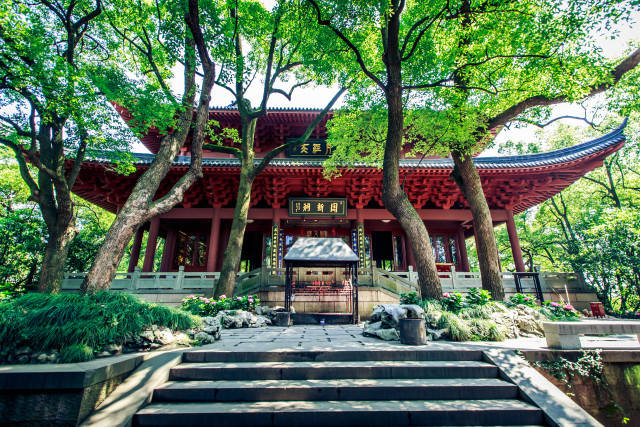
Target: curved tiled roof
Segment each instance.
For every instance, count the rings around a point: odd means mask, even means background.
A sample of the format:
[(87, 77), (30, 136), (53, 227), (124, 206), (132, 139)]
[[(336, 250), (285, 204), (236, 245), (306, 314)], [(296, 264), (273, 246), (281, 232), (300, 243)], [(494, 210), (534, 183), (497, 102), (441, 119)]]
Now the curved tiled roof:
[[(618, 128), (596, 139), (569, 147), (542, 153), (512, 156), (475, 157), (474, 162), (478, 169), (523, 169), (545, 167), (575, 161), (612, 147), (624, 141), (625, 137), (623, 131), (627, 123), (627, 118)], [(453, 169), (453, 161), (450, 157), (439, 159), (400, 159), (400, 168), (443, 169)], [(322, 167), (323, 159), (281, 158), (275, 158), (270, 163), (270, 167)], [(235, 158), (203, 158), (203, 167), (238, 167), (241, 163)], [(152, 162), (155, 156), (151, 154), (134, 153), (136, 164), (144, 165)], [(188, 166), (190, 162), (190, 156), (178, 156), (173, 163), (177, 166)], [(356, 162), (349, 164), (345, 164), (344, 167), (377, 167), (381, 165), (362, 162)], [(94, 159), (104, 163), (107, 159)], [(257, 164), (261, 159), (256, 159)]]

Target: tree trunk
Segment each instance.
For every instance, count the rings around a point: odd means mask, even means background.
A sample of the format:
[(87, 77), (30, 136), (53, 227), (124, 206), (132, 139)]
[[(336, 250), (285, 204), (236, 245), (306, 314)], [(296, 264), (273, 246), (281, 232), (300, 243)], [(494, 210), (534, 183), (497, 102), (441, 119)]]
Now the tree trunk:
[(234, 295), (236, 273), (238, 272), (241, 259), (241, 255), (249, 208), (250, 206), (252, 185), (254, 180), (254, 157), (253, 150), (255, 131), (257, 122), (257, 118), (243, 119), (242, 130), (242, 158), (239, 185), (229, 239), (224, 254), (224, 259), (220, 277), (216, 286), (214, 296), (217, 298), (223, 295), (230, 296)]
[(398, 47), (399, 21), (399, 11), (390, 19), (387, 35), (387, 51), (384, 58), (388, 81), (386, 89), (386, 97), (388, 108), (388, 124), (383, 163), (383, 181), (382, 198), (385, 206), (396, 218), (404, 231), (415, 258), (418, 275), (418, 281), (422, 298), (438, 299), (442, 298), (442, 290), (435, 263), (433, 251), (428, 232), (424, 223), (409, 200), (399, 182), (399, 162), (402, 146), (404, 127), (402, 92), (401, 64)]
[(46, 245), (39, 276), (38, 291), (45, 293), (55, 293), (59, 292), (62, 283), (65, 265), (71, 243), (76, 234), (75, 229), (75, 217), (67, 225), (59, 224), (56, 228), (62, 231), (49, 232), (49, 238)]
[(490, 211), (483, 191), (480, 178), (471, 156), (453, 150), (452, 155), (455, 165), (454, 176), (470, 207), (472, 215), (478, 245), (477, 250), (482, 282), (482, 288), (490, 292), (494, 300), (500, 301), (504, 300), (504, 292), (500, 272), (497, 246), (493, 229), (493, 224)]
[[(209, 119), (209, 105), (212, 89), (215, 79), (215, 70), (213, 66), (202, 64), (205, 70), (195, 120), (193, 116), (193, 103), (195, 99), (195, 54), (193, 50), (196, 42), (191, 38), (186, 38), (186, 59), (184, 91), (182, 102), (183, 108), (175, 132), (164, 137), (152, 163), (146, 171), (141, 175), (124, 205), (116, 217), (103, 243), (97, 253), (91, 268), (81, 287), (82, 292), (94, 292), (109, 288), (129, 242), (139, 226), (153, 217), (169, 211), (183, 200), (184, 194), (196, 180), (202, 177), (202, 147), (206, 125)], [(191, 163), (189, 169), (174, 185), (167, 194), (154, 201), (155, 195), (161, 183), (173, 165), (173, 161), (184, 144), (191, 129), (193, 129), (191, 141)]]
[(97, 253), (90, 270), (82, 285), (83, 292), (94, 292), (108, 289), (131, 239), (140, 224), (148, 215), (145, 209), (147, 205), (146, 197), (138, 192), (133, 191), (124, 206), (114, 220), (104, 240)]

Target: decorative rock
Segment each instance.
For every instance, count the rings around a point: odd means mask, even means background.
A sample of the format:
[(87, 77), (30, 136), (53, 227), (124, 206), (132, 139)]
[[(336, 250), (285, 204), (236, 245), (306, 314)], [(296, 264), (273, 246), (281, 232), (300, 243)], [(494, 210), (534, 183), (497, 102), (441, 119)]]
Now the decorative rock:
[(516, 308), (517, 315), (515, 319), (518, 327), (522, 335), (526, 334), (536, 336), (544, 336), (543, 323), (546, 319), (544, 317), (539, 311), (524, 305), (518, 305)]
[(40, 353), (36, 358), (37, 362), (40, 363), (47, 363), (49, 360), (48, 355), (45, 353)]
[(27, 347), (22, 347), (18, 348), (14, 351), (14, 355), (17, 356), (25, 355), (29, 355), (32, 351), (30, 347), (26, 346)]
[(110, 344), (104, 347), (103, 350), (108, 352), (112, 354), (120, 354), (122, 351), (122, 345), (113, 343), (114, 344)]
[(29, 355), (25, 354), (22, 354), (15, 359), (15, 362), (19, 364), (24, 364), (29, 363), (30, 358)]
[(433, 329), (427, 328), (427, 337), (428, 339), (437, 340), (441, 339), (446, 333), (446, 329)]
[(369, 323), (365, 323), (363, 333), (364, 336), (376, 337), (384, 340), (391, 341), (396, 341), (400, 340), (398, 332), (393, 328), (382, 328), (383, 324), (382, 320), (377, 322)]
[(161, 329), (159, 328), (153, 331), (155, 339), (154, 341), (162, 345), (166, 345), (174, 343), (176, 340), (172, 332), (167, 328), (163, 328)]
[(423, 319), (425, 314), (423, 309), (418, 305), (414, 304), (404, 304), (400, 306), (400, 307), (406, 310), (406, 318), (415, 319)]
[(111, 353), (107, 351), (103, 351), (99, 353), (95, 356), (98, 357), (106, 357), (111, 356)]
[(209, 344), (215, 342), (215, 337), (210, 335), (205, 332), (199, 332), (195, 334), (194, 338), (202, 344)]
[(220, 312), (219, 312), (216, 318), (221, 323), (223, 327), (228, 329), (239, 328), (246, 328), (263, 327), (271, 323), (271, 320), (263, 316), (259, 316), (253, 313), (242, 310), (225, 310)]
[(157, 349), (162, 347), (162, 345), (158, 343), (151, 343), (149, 346), (149, 348), (153, 349)]
[(143, 340), (149, 342), (149, 343), (153, 343), (155, 338), (155, 335), (153, 331), (151, 330), (143, 330), (139, 335)]
[(406, 318), (406, 309), (402, 308), (399, 304), (383, 304), (375, 307), (371, 317), (371, 322), (374, 323), (380, 321), (382, 322), (382, 329), (395, 328), (398, 326), (400, 318)]
[(175, 342), (180, 345), (190, 345), (190, 339), (188, 335), (184, 333), (180, 332), (175, 332), (174, 336), (176, 340)]

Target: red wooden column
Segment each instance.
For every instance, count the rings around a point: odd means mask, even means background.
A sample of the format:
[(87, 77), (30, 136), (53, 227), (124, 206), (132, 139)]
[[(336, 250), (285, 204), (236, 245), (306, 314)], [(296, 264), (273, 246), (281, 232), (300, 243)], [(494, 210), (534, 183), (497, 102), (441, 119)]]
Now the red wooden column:
[(464, 235), (464, 231), (462, 227), (460, 227), (457, 234), (458, 246), (458, 253), (460, 258), (462, 271), (469, 272), (470, 269), (466, 245), (466, 240)]
[(512, 210), (506, 210), (506, 214), (507, 220), (506, 222), (509, 239), (513, 257), (517, 272), (525, 272), (525, 268), (521, 249), (518, 238)]
[(220, 232), (220, 214), (219, 209), (214, 208), (213, 217), (211, 221), (211, 227), (209, 240), (208, 245), (207, 272), (215, 272), (217, 267), (216, 262), (217, 264), (218, 251)]
[(176, 229), (172, 227), (167, 231), (167, 237), (165, 241), (162, 259), (161, 264), (160, 271), (166, 272), (171, 270), (174, 258), (177, 238), (178, 233)]
[(128, 268), (128, 272), (133, 272), (138, 263), (140, 255), (141, 245), (144, 232), (142, 224), (137, 230), (135, 235), (130, 257), (129, 265)]
[(143, 272), (150, 272), (153, 270), (156, 247), (159, 229), (160, 219), (159, 217), (154, 217), (151, 221), (149, 233), (143, 266)]

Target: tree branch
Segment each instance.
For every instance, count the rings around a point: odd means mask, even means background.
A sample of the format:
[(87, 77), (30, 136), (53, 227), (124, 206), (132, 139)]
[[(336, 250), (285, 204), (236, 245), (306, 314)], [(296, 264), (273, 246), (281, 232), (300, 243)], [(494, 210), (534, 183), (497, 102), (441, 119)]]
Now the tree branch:
[(443, 9), (434, 17), (431, 20), (419, 33), (412, 45), (411, 49), (407, 55), (405, 55), (405, 50), (413, 32), (420, 26), (427, 21), (428, 17), (425, 17), (414, 24), (407, 34), (400, 51), (401, 60), (404, 61), (410, 59), (413, 55), (421, 39), (426, 32), (442, 15), (449, 7), (449, 0)]
[(275, 148), (265, 155), (265, 156), (255, 168), (252, 173), (253, 177), (254, 177), (261, 173), (268, 165), (273, 158), (288, 148), (302, 144), (307, 140), (317, 125), (321, 122), (331, 109), (335, 103), (343, 94), (348, 88), (344, 87), (339, 90), (325, 107), (314, 119), (307, 127), (302, 136), (293, 141), (286, 143)]
[[(530, 108), (538, 106), (548, 106), (568, 101), (568, 96), (563, 94), (554, 96), (540, 95), (535, 95), (527, 98), (506, 109), (489, 120), (487, 129), (490, 130), (503, 126), (510, 121)], [(610, 81), (591, 85), (588, 93), (581, 99), (583, 99), (605, 91), (618, 83), (621, 78), (628, 72), (634, 69), (640, 62), (640, 48), (638, 48), (615, 67), (610, 73)]]
[(313, 7), (317, 16), (317, 23), (322, 26), (328, 27), (332, 31), (344, 42), (355, 55), (358, 63), (362, 71), (378, 86), (386, 93), (387, 89), (384, 83), (374, 74), (368, 69), (358, 48), (338, 29), (331, 24), (330, 20), (322, 20), (321, 11), (319, 6), (315, 0), (307, 0)]
[(40, 195), (40, 191), (37, 184), (31, 175), (27, 165), (22, 147), (7, 139), (0, 136), (0, 143), (10, 148), (14, 153), (16, 160), (18, 163), (20, 173), (23, 179), (29, 188), (31, 195), (31, 199), (37, 203), (39, 203)]

